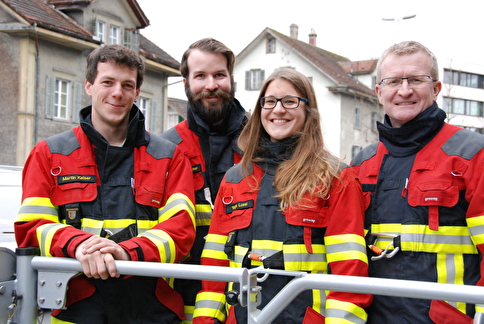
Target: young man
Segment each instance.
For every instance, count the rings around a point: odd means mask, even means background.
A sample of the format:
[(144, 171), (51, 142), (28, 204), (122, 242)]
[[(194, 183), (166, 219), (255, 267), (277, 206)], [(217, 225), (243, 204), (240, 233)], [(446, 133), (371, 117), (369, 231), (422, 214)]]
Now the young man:
[[(385, 112), (384, 124), (378, 123), (380, 141), (365, 148), (352, 161), (370, 203), (366, 211), (366, 228), (369, 232), (367, 238), (368, 243), (384, 250), (389, 244), (394, 253), (384, 254), (370, 252), (371, 258), (369, 272), (370, 276), (376, 277), (471, 285), (484, 285), (481, 274), (484, 269), (482, 258), (484, 247), (484, 179), (482, 175), (484, 162), (484, 137), (479, 134), (445, 123), (446, 113), (437, 106), (436, 100), (443, 84), (439, 81), (437, 59), (424, 45), (411, 41), (396, 44), (384, 52), (378, 63), (376, 92)], [(462, 303), (382, 296), (376, 296), (368, 311), (368, 323), (470, 323), (475, 311), (475, 306)]]
[(81, 125), (69, 131), (48, 138), (36, 144), (25, 164), (23, 176), (23, 201), (15, 225), (16, 237), (19, 247), (38, 246), (42, 256), (65, 257), (75, 258), (81, 262), (84, 274), (71, 280), (67, 292), (67, 309), (53, 311), (55, 323), (177, 323), (183, 319), (183, 300), (162, 278), (134, 277), (119, 278), (113, 260), (124, 260), (158, 262), (178, 262), (187, 255), (195, 236), (192, 176), (189, 162), (181, 150), (167, 140), (150, 136), (144, 129), (144, 116), (134, 103), (139, 95), (144, 73), (144, 63), (134, 51), (118, 45), (106, 45), (95, 50), (88, 56), (85, 90), (92, 99), (92, 105), (80, 110)]
[[(214, 200), (218, 192), (220, 183), (226, 171), (240, 160), (241, 153), (236, 144), (239, 135), (247, 120), (244, 109), (234, 97), (234, 88), (233, 71), (235, 60), (235, 56), (233, 52), (220, 42), (211, 38), (205, 38), (194, 43), (187, 49), (182, 58), (181, 71), (188, 100), (187, 119), (161, 135), (174, 143), (186, 153), (192, 166), (193, 180), (195, 187), (197, 235), (195, 243), (191, 251), (188, 263), (199, 264), (201, 254), (210, 223)], [(201, 289), (201, 282), (193, 280), (177, 280), (176, 289), (181, 292), (185, 300), (185, 311), (187, 319), (187, 323), (191, 321), (197, 292)]]

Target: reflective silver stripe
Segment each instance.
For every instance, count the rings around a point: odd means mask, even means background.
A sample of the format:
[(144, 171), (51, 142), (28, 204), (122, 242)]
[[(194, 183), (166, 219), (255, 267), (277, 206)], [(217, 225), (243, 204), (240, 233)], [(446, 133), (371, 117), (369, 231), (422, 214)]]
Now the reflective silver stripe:
[(365, 246), (356, 242), (347, 242), (343, 243), (333, 244), (328, 244), (326, 245), (326, 249), (328, 254), (332, 253), (336, 253), (343, 252), (348, 253), (351, 251), (356, 251), (366, 253), (366, 249)]
[(366, 320), (359, 317), (347, 311), (346, 311), (339, 309), (335, 309), (330, 308), (326, 309), (326, 318), (335, 318), (347, 321), (349, 323), (361, 324), (365, 324)]

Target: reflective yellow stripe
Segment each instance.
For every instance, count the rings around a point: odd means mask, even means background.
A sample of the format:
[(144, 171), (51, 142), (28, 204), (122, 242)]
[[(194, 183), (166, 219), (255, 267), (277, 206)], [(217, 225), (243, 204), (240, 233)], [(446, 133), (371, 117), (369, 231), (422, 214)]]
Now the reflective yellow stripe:
[[(406, 251), (437, 253), (441, 252), (446, 253), (453, 253), (476, 254), (478, 253), (477, 249), (471, 239), (469, 229), (465, 226), (439, 226), (438, 231), (430, 230), (427, 225), (413, 225), (391, 224), (372, 224), (372, 233), (396, 234), (401, 236), (401, 250)], [(393, 240), (390, 238), (378, 237), (377, 246), (383, 249)]]
[(484, 305), (476, 305), (475, 310), (476, 308), (476, 312), (484, 313)]
[(313, 303), (312, 308), (316, 311), (324, 316), (325, 316), (326, 295), (326, 291), (323, 290), (313, 289), (312, 292), (313, 299)]
[(77, 323), (65, 321), (58, 319), (53, 316), (51, 316), (50, 323), (53, 324), (75, 324)]
[(328, 262), (342, 261), (349, 260), (359, 260), (366, 263), (368, 262), (366, 252), (366, 243), (363, 237), (355, 234), (344, 234), (342, 235), (337, 235), (329, 236), (325, 237), (325, 240), (327, 252), (327, 258)]
[[(464, 284), (463, 277), (464, 279), (464, 258), (462, 254), (454, 254), (438, 253), (436, 258), (437, 270), (437, 282), (441, 283), (456, 284)], [(460, 311), (466, 314), (466, 304), (462, 302), (448, 302), (449, 303)]]
[(29, 197), (24, 200), (16, 217), (16, 222), (25, 222), (38, 219), (40, 218), (59, 223), (58, 210), (57, 206), (53, 205), (49, 198), (35, 197)]
[(224, 322), (226, 317), (225, 308), (225, 296), (223, 293), (205, 292), (198, 293), (196, 299), (196, 303), (193, 318), (204, 316), (212, 318), (216, 318), (222, 322)]
[[(81, 221), (81, 230), (82, 230), (91, 234), (99, 236), (103, 227), (104, 223), (102, 220), (96, 220), (88, 218), (82, 218)], [(109, 230), (113, 231), (112, 229)], [(119, 221), (122, 222), (122, 220)]]
[(197, 226), (209, 226), (211, 222), (212, 213), (212, 209), (210, 205), (208, 204), (196, 204), (195, 208), (196, 212), (195, 217)]
[(467, 223), (474, 242), (474, 244), (478, 245), (480, 244), (484, 244), (484, 216), (479, 216), (475, 217), (467, 218)]
[(230, 267), (235, 267), (239, 268), (243, 267), (243, 263), (244, 259), (248, 252), (248, 247), (235, 246), (234, 249), (234, 260), (230, 260)]
[(326, 273), (327, 266), (326, 251), (326, 247), (321, 244), (312, 244), (313, 254), (308, 253), (305, 244), (284, 244), (282, 248), (284, 255), (284, 266), (285, 270), (304, 271), (312, 271), (324, 270)]
[[(252, 243), (252, 249), (250, 253), (258, 254), (267, 257), (269, 257), (278, 252), (283, 250), (282, 249), (283, 243), (281, 242), (269, 240), (253, 240)], [(254, 260), (250, 263), (254, 266), (259, 266), (263, 264), (261, 261)]]
[(173, 239), (165, 232), (161, 230), (156, 229), (152, 229), (145, 232), (138, 236), (145, 237), (156, 245), (159, 251), (160, 255), (160, 262), (171, 263), (175, 262), (176, 252), (175, 245)]
[(202, 252), (201, 257), (211, 258), (215, 259), (226, 260), (228, 259), (226, 254), (224, 251), (225, 244), (227, 240), (227, 236), (223, 235), (212, 234), (208, 234), (206, 240), (203, 251)]
[(39, 226), (36, 230), (36, 234), (39, 245), (40, 251), (40, 256), (52, 256), (50, 252), (53, 236), (55, 235), (56, 231), (60, 229), (69, 226), (63, 224), (56, 223), (52, 224), (46, 224)]
[(328, 299), (326, 303), (326, 318), (325, 323), (340, 323), (344, 324), (348, 323), (359, 323), (363, 324), (366, 323), (367, 315), (364, 309), (354, 304), (347, 302), (332, 299)]
[(166, 206), (161, 207), (158, 212), (159, 216), (159, 222), (161, 223), (166, 220), (170, 218), (182, 210), (186, 210), (190, 216), (194, 227), (195, 227), (195, 208), (192, 202), (186, 195), (179, 193), (175, 193), (169, 197), (165, 205)]

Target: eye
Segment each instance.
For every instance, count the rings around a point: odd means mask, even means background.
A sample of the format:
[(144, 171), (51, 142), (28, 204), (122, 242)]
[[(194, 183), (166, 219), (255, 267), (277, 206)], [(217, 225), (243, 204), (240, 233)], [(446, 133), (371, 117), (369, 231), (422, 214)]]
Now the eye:
[(410, 78), (407, 80), (411, 83), (419, 83), (424, 82), (424, 77), (415, 76)]
[(278, 101), (274, 98), (265, 98), (264, 103), (270, 105), (274, 104)]
[(291, 105), (295, 105), (297, 102), (297, 98), (293, 97), (287, 97), (283, 98), (283, 100), (284, 104)]
[(390, 79), (386, 79), (386, 83), (390, 85), (396, 85), (401, 83), (401, 79), (399, 78), (388, 78)]

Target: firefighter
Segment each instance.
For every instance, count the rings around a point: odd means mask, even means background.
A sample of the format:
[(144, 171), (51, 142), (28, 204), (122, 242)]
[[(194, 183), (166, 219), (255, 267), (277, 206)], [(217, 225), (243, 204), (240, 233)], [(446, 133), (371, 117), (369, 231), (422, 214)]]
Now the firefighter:
[[(372, 247), (369, 274), (374, 277), (415, 280), (452, 284), (483, 285), (482, 272), (482, 254), (484, 246), (484, 179), (482, 175), (484, 162), (484, 137), (480, 134), (445, 123), (446, 113), (437, 106), (436, 99), (443, 86), (439, 78), (436, 56), (422, 44), (412, 41), (406, 41), (392, 46), (383, 53), (378, 63), (376, 92), (385, 112), (384, 123), (377, 122), (380, 140), (364, 149), (353, 159), (352, 164), (361, 181), (364, 193), (371, 201), (366, 211), (365, 227), (368, 231), (367, 241)], [(368, 311), (370, 323), (471, 323), (476, 309), (475, 305), (456, 302), (433, 301), (414, 298), (375, 296), (373, 304)]]
[(80, 111), (80, 126), (42, 141), (35, 146), (26, 161), (23, 173), (23, 192), (22, 203), (15, 225), (15, 234), (19, 247), (38, 246), (42, 256), (77, 258), (80, 262), (85, 273), (71, 280), (67, 290), (66, 309), (53, 311), (52, 323), (179, 323), (183, 318), (183, 300), (163, 278), (135, 277), (119, 277), (113, 260), (161, 262), (178, 262), (187, 255), (194, 240), (195, 234), (192, 176), (189, 161), (181, 151), (170, 142), (149, 134), (144, 127), (144, 116), (134, 103), (139, 95), (144, 73), (144, 63), (134, 51), (119, 45), (105, 45), (88, 54), (85, 90), (92, 99), (92, 104)]
[[(216, 196), (223, 176), (229, 168), (240, 161), (241, 153), (236, 144), (239, 135), (247, 120), (245, 110), (234, 96), (235, 92), (233, 74), (235, 59), (234, 53), (222, 43), (212, 38), (204, 38), (193, 43), (184, 53), (181, 63), (181, 72), (188, 100), (187, 111), (187, 119), (161, 135), (176, 144), (185, 152), (191, 161), (195, 189), (196, 209), (196, 223), (197, 227), (196, 240), (186, 263), (193, 264), (200, 264), (200, 257), (212, 216), (213, 201)], [(192, 318), (196, 295), (201, 288), (201, 281), (197, 280), (177, 279), (174, 286), (183, 295), (185, 302), (185, 313), (187, 320), (183, 323), (190, 323)]]
[[(363, 229), (364, 203), (361, 188), (354, 171), (325, 149), (314, 90), (308, 78), (291, 68), (279, 68), (271, 74), (262, 87), (254, 112), (239, 138), (238, 143), (244, 154), (240, 163), (229, 170), (223, 180), (216, 200), (212, 221), (202, 255), (202, 265), (210, 265), (252, 268), (262, 266), (266, 268), (360, 276), (367, 276), (367, 260)], [(323, 290), (309, 290), (301, 293), (272, 323), (323, 323), (326, 317), (326, 323), (366, 323), (365, 309), (371, 301), (372, 295), (330, 291), (328, 295)], [(203, 289), (197, 296), (194, 323), (247, 323), (247, 310), (240, 305), (232, 306), (226, 316), (225, 308), (227, 284), (222, 282), (203, 281)], [(270, 276), (260, 284), (262, 290), (261, 309), (294, 277), (289, 276)], [(241, 291), (236, 283), (227, 289)]]

